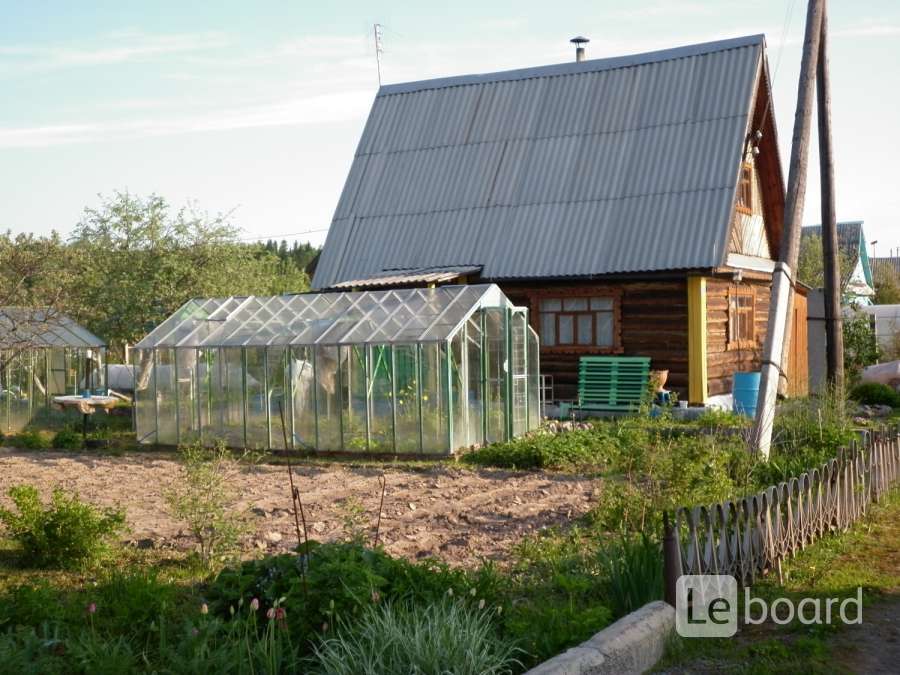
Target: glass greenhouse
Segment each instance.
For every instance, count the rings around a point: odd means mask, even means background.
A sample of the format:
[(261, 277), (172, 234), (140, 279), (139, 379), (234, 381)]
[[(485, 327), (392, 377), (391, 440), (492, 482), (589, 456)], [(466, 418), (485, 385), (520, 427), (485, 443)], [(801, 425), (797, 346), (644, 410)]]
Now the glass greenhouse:
[(86, 390), (95, 390), (105, 386), (105, 346), (102, 340), (66, 316), (41, 310), (18, 308), (0, 308), (0, 428), (7, 432), (18, 432), (41, 414), (50, 414), (53, 396), (78, 394)]
[(220, 439), (234, 447), (427, 454), (447, 454), (459, 448), (507, 439), (536, 427), (540, 421), (538, 339), (530, 327), (526, 309), (514, 307), (495, 284), (420, 289), (199, 299), (190, 301), (136, 345), (136, 425), (139, 442), (173, 444), (197, 441), (209, 445)]

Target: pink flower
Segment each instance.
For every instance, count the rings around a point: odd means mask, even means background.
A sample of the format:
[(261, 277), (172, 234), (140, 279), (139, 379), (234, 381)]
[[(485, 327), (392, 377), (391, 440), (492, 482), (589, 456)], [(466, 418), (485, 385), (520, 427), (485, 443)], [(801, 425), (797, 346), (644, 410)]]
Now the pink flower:
[(258, 611), (259, 607), (259, 601), (257, 598), (253, 598), (250, 603), (250, 607), (251, 611), (255, 612)]
[(93, 603), (88, 604), (86, 608), (86, 612), (89, 614), (93, 614), (96, 612), (97, 608), (96, 603), (91, 602)]
[(270, 608), (266, 613), (267, 619), (271, 620), (275, 618), (276, 613), (274, 608)]
[(278, 620), (282, 621), (285, 619), (286, 615), (286, 611), (283, 607), (279, 607), (275, 609), (275, 618)]

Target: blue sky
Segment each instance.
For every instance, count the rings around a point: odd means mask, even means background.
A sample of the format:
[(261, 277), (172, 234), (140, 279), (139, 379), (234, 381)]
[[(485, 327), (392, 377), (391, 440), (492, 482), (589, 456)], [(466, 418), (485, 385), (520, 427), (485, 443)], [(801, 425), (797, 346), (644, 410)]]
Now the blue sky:
[[(189, 2), (53, 2), (0, 0), (0, 227), (20, 231), (68, 233), (85, 207), (118, 189), (141, 194), (160, 193), (176, 206), (191, 202), (210, 212), (228, 212), (249, 238), (301, 233), (295, 237), (321, 244), (377, 86), (372, 31), (375, 21), (384, 24), (383, 81), (393, 82), (568, 61), (573, 57), (568, 38), (578, 33), (590, 37), (589, 59), (761, 32), (767, 34), (783, 162), (789, 155), (805, 8), (803, 0), (759, 2), (706, 1), (478, 2)], [(886, 1), (833, 2), (830, 10), (832, 82), (838, 216), (843, 219), (862, 219), (879, 255), (900, 244), (900, 195), (894, 177), (899, 149), (897, 73), (900, 69), (900, 2)], [(819, 222), (818, 159), (813, 151), (805, 222)]]

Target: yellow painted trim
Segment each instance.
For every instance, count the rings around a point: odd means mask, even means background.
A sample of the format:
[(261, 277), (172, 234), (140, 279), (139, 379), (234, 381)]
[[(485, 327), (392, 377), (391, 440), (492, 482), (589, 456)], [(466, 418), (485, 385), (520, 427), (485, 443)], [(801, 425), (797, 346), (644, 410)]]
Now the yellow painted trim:
[(707, 345), (707, 320), (706, 279), (702, 277), (688, 277), (687, 289), (688, 299), (688, 335), (689, 399), (690, 403), (701, 404), (706, 402), (708, 394)]

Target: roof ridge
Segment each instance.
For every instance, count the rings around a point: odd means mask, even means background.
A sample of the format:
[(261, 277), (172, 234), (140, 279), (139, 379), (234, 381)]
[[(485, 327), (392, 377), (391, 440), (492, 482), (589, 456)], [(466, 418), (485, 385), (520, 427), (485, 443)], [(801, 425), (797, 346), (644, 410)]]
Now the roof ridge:
[(655, 63), (744, 47), (765, 44), (765, 34), (751, 35), (621, 56), (540, 66), (479, 74), (461, 75), (384, 85), (379, 88), (377, 97), (459, 86), (529, 79), (540, 77), (598, 72)]

